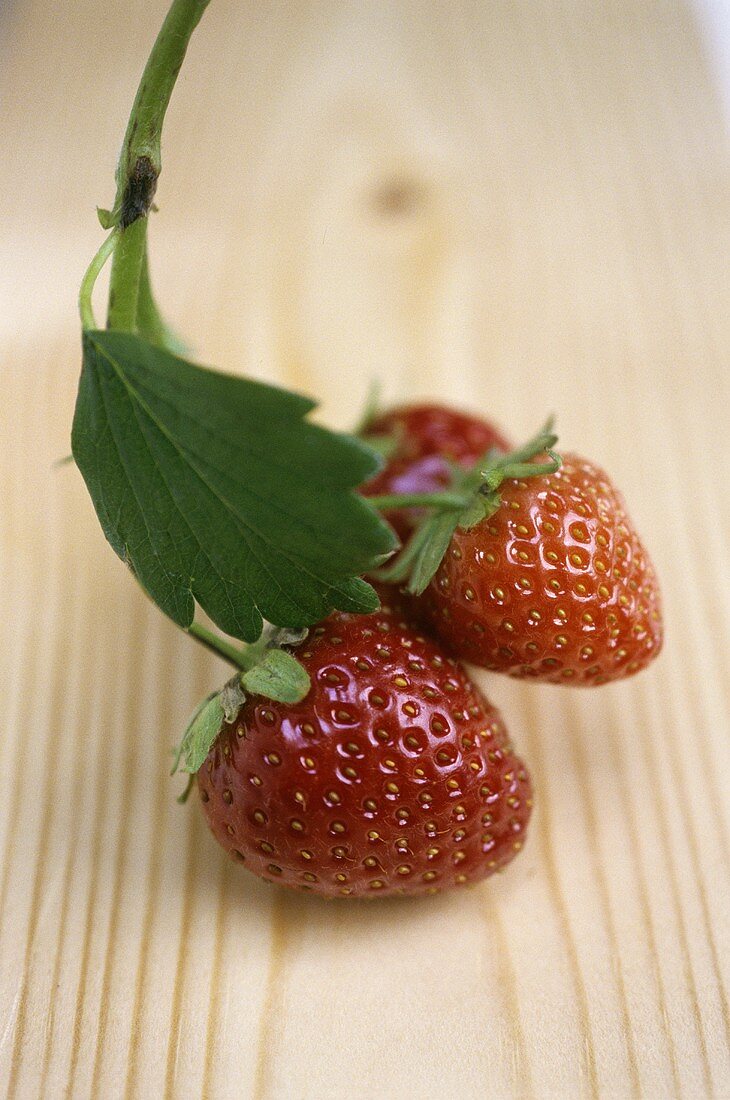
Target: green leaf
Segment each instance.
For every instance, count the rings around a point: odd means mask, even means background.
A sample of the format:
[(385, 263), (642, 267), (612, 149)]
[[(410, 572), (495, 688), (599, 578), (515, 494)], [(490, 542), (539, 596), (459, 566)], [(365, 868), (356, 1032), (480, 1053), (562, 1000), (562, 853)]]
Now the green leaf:
[(264, 618), (276, 625), (299, 628), (313, 624), (335, 608), (360, 613), (377, 609), (378, 597), (360, 575), (380, 565), (397, 544), (392, 530), (354, 489), (378, 471), (379, 459), (362, 441), (328, 431), (304, 420), (314, 404), (304, 397), (271, 386), (206, 370), (129, 333), (93, 331), (84, 332), (84, 358), (72, 434), (72, 453), (85, 480), (107, 539), (162, 610), (184, 629), (193, 621), (196, 600), (225, 633), (248, 642), (260, 637)]
[(289, 652), (275, 648), (267, 651), (258, 664), (242, 674), (241, 679), (243, 686), (249, 693), (263, 695), (273, 700), (285, 703), (297, 703), (307, 695), (311, 685), (309, 675), (300, 663)]
[(385, 460), (390, 458), (395, 455), (398, 449), (399, 443), (396, 437), (392, 435), (366, 435), (362, 437), (366, 442), (369, 447)]
[(222, 727), (225, 716), (220, 693), (214, 693), (203, 701), (194, 713), (176, 751), (172, 774), (179, 769), (180, 760), (185, 759), (181, 771), (194, 773), (199, 770)]

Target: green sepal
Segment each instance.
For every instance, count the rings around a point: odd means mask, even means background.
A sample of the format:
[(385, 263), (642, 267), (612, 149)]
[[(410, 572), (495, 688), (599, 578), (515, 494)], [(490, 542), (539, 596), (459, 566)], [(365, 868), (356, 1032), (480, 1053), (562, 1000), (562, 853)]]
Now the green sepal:
[(364, 406), (357, 423), (352, 433), (357, 436), (364, 437), (367, 433), (370, 426), (380, 413), (381, 407), (381, 398), (382, 386), (379, 379), (373, 378), (370, 382), (367, 392)]
[[(225, 723), (231, 723), (235, 720), (246, 698), (241, 686), (241, 676), (237, 673), (221, 690), (206, 697), (193, 713), (181, 740), (175, 751), (171, 775), (179, 770), (186, 773), (194, 774), (199, 770)], [(183, 792), (182, 801), (187, 798), (188, 791)], [(184, 761), (181, 768), (180, 761)]]
[(267, 651), (259, 663), (241, 675), (241, 681), (244, 688), (252, 694), (259, 694), (276, 701), (291, 704), (299, 702), (308, 694), (311, 684), (308, 673), (296, 658), (284, 650), (275, 648)]
[(397, 430), (389, 434), (372, 434), (370, 428), (379, 415), (382, 407), (381, 402), (382, 387), (379, 379), (372, 379), (367, 394), (364, 408), (353, 431), (353, 435), (357, 436), (367, 443), (368, 447), (380, 456), (384, 460), (391, 458), (398, 450), (402, 442), (402, 432)]
[(245, 702), (246, 696), (242, 688), (242, 676), (238, 673), (228, 681), (220, 693), (220, 702), (222, 709), (225, 722), (230, 723), (235, 721), (241, 708)]
[[(440, 565), (456, 530), (469, 530), (496, 512), (500, 504), (500, 486), (507, 479), (536, 477), (553, 472), (559, 468), (562, 460), (552, 449), (558, 438), (552, 433), (552, 418), (538, 434), (523, 447), (505, 455), (491, 449), (468, 471), (452, 466), (452, 482), (449, 495), (461, 494), (461, 503), (438, 503), (439, 493), (434, 494), (433, 510), (420, 522), (403, 550), (390, 565), (374, 574), (378, 579), (391, 583), (407, 583), (407, 590), (417, 596), (425, 591)], [(540, 453), (548, 453), (549, 463), (536, 463), (529, 461)]]
[(415, 594), (421, 594), (428, 585), (438, 568), (445, 554), (458, 523), (458, 514), (448, 513), (437, 513), (428, 519), (428, 537), (424, 540), (424, 544), (412, 567), (408, 585), (408, 589)]
[[(262, 696), (278, 702), (293, 704), (302, 700), (309, 692), (311, 685), (309, 674), (296, 658), (281, 646), (297, 646), (307, 637), (308, 630), (291, 630), (284, 628), (275, 630), (244, 651), (248, 667), (231, 678), (222, 689), (206, 697), (194, 712), (175, 751), (171, 775), (178, 771), (193, 774), (199, 770), (225, 723), (234, 722), (246, 700), (246, 693)], [(184, 802), (188, 797), (190, 785), (178, 801)]]
[[(179, 770), (192, 774), (197, 772), (206, 758), (222, 727), (225, 716), (221, 696), (223, 692), (216, 692), (204, 699), (192, 716), (181, 740), (175, 751), (174, 761), (171, 774)], [(185, 761), (180, 768), (181, 760)]]
[(399, 441), (395, 435), (367, 435), (363, 437), (367, 443), (367, 445), (383, 459), (387, 460), (395, 454), (399, 445)]
[(469, 530), (478, 523), (494, 513), (499, 503), (499, 495), (491, 492), (487, 494), (475, 493), (472, 499), (460, 513), (457, 526), (464, 530)]

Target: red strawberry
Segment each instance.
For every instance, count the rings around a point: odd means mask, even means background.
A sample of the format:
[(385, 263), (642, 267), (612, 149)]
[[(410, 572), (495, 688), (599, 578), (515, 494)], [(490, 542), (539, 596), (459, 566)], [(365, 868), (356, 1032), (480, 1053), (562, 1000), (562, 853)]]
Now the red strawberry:
[[(464, 468), (470, 467), (490, 449), (505, 453), (511, 447), (498, 429), (487, 421), (457, 411), (441, 405), (424, 403), (397, 407), (375, 418), (367, 425), (366, 438), (392, 437), (395, 441), (395, 450), (380, 473), (361, 489), (364, 496), (433, 492), (448, 487), (451, 482), (450, 461)], [(403, 541), (414, 527), (418, 513), (405, 509), (384, 513)]]
[(311, 691), (300, 704), (286, 706), (260, 697), (247, 699), (234, 722), (225, 724), (197, 777), (205, 814), (218, 841), (235, 858), (264, 879), (331, 897), (418, 894), (482, 879), (510, 861), (522, 845), (531, 805), (531, 785), (523, 763), (512, 751), (502, 719), (456, 663), (385, 608), (367, 617), (335, 613), (313, 631), (296, 655), (311, 676)]
[(556, 683), (595, 685), (630, 676), (643, 668), (661, 651), (662, 625), (659, 590), (652, 564), (627, 515), (623, 499), (602, 470), (576, 455), (565, 455), (562, 467), (553, 473), (524, 480), (506, 480), (500, 487), (501, 500), (495, 513), (468, 530), (456, 529), (443, 560), (423, 597), (428, 619), (442, 641), (456, 656), (486, 668)]

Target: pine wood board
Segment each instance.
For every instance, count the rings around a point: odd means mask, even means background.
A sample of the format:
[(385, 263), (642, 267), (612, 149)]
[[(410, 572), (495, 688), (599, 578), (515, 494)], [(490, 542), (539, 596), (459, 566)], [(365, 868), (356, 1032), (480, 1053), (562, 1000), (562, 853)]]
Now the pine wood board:
[(76, 470), (52, 464), (66, 453), (80, 355), (74, 298), (83, 268), (101, 239), (93, 207), (110, 203), (114, 161), (142, 64), (162, 15), (160, 3), (16, 0), (1, 12), (0, 309), (0, 520), (4, 639), (0, 652), (3, 794), (0, 804), (0, 1091), (12, 1097), (431, 1098), (730, 1096), (728, 867), (730, 519), (728, 504), (728, 165), (726, 133), (692, 13), (669, 0), (300, 3), (215, 0), (196, 35), (170, 111), (152, 240), (158, 294), (202, 361), (297, 388), (321, 398), (321, 419), (342, 428), (354, 422), (371, 378), (382, 379), (387, 400), (437, 396), (493, 416), (521, 438), (555, 410), (565, 445), (593, 455), (621, 483), (663, 579), (668, 639), (660, 662), (639, 679), (590, 694), (484, 678), (536, 779), (536, 809), (528, 846), (509, 872), (481, 887), (420, 903), (324, 904), (269, 888), (225, 861), (192, 806), (179, 808), (168, 755), (192, 706), (226, 674), (146, 603), (104, 542)]

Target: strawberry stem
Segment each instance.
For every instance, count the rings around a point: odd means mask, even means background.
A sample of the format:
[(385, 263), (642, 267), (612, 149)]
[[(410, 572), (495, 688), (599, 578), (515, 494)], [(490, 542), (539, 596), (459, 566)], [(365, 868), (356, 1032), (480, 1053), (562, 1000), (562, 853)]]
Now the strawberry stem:
[[(130, 115), (116, 172), (117, 191), (112, 211), (104, 214), (104, 223), (117, 230), (112, 245), (103, 256), (105, 260), (113, 247), (114, 254), (110, 283), (108, 314), (108, 327), (121, 331), (137, 332), (141, 284), (146, 261), (147, 243), (147, 216), (151, 208), (161, 168), (161, 133), (166, 112), (189, 41), (210, 0), (173, 0), (147, 61)], [(82, 285), (82, 318), (85, 328), (93, 327), (93, 314), (90, 309), (90, 293), (97, 274), (90, 269), (90, 286)]]
[(245, 670), (249, 668), (251, 663), (246, 651), (238, 648), (224, 640), (218, 635), (201, 624), (194, 622), (187, 628), (187, 633), (194, 637), (198, 642), (240, 670)]
[(146, 248), (147, 223), (146, 217), (139, 219), (120, 232), (112, 262), (107, 321), (108, 328), (126, 332), (136, 332), (139, 295), (143, 264)]

